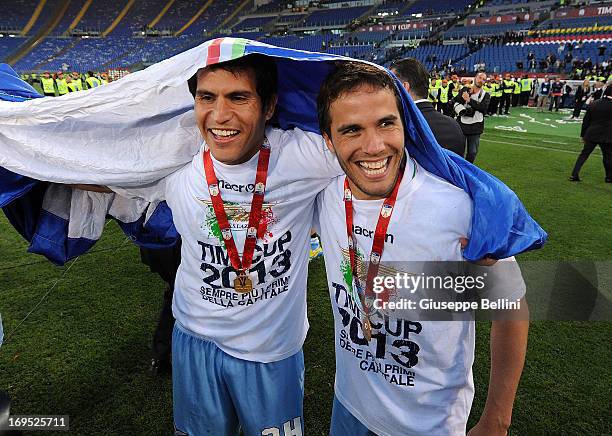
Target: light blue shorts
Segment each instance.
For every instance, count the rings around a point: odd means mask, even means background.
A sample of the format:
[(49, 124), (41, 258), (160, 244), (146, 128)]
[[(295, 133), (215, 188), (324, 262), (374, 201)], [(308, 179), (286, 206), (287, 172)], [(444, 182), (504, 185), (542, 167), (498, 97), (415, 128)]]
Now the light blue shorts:
[(238, 435), (240, 427), (246, 436), (303, 436), (304, 359), (302, 351), (278, 362), (262, 363), (243, 360), (230, 356), (213, 343), (196, 336), (177, 323), (174, 328), (172, 341), (173, 405), (175, 434), (192, 436), (211, 435), (217, 436)]
[(339, 402), (336, 396), (334, 396), (334, 401), (333, 405), (330, 432), (330, 436), (377, 436), (372, 432), (370, 431)]

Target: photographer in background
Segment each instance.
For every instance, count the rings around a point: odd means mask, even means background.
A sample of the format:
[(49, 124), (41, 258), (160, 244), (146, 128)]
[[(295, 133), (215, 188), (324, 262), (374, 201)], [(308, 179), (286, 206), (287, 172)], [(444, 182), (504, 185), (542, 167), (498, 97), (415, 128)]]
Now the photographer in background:
[(462, 88), (456, 98), (453, 99), (454, 110), (461, 129), (466, 137), (467, 147), (467, 151), (466, 160), (473, 163), (478, 152), (480, 137), (484, 130), (484, 116), (487, 112), (490, 100), (490, 95), (482, 89), (486, 79), (486, 73), (482, 72), (476, 74), (473, 85)]

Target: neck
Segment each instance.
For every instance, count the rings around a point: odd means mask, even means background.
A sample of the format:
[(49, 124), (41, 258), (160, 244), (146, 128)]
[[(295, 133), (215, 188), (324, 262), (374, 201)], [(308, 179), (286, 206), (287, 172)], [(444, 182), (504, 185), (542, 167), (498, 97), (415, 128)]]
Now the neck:
[(244, 163), (248, 161), (260, 150), (261, 146), (261, 142), (259, 142), (258, 145), (254, 147), (245, 154), (239, 158), (233, 161), (229, 162), (224, 162), (225, 164), (230, 165), (239, 165)]

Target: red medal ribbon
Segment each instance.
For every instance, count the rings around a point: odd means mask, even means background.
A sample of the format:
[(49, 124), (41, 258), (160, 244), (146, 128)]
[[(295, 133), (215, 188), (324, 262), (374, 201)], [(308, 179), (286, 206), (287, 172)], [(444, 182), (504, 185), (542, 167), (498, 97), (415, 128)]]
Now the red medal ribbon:
[(245, 241), (242, 261), (239, 255), (224, 207), (209, 148), (203, 152), (204, 170), (213, 207), (217, 221), (221, 230), (226, 249), (233, 267), (238, 273), (247, 271), (251, 267), (256, 242), (265, 228), (259, 226), (261, 217), (268, 171), (270, 152), (270, 146), (266, 137), (259, 153), (255, 182), (248, 223), (247, 234)]
[(344, 198), (349, 256), (353, 280), (357, 286), (360, 299), (366, 318), (369, 316), (365, 298), (370, 298), (373, 294), (373, 280), (377, 275), (384, 248), (385, 237), (392, 214), (405, 168), (401, 167), (394, 187), (389, 196), (385, 199), (381, 208), (376, 227), (369, 262), (365, 287), (365, 295), (361, 291), (355, 257), (356, 241), (353, 235), (353, 214), (352, 193), (348, 181), (348, 177), (345, 177), (344, 186)]

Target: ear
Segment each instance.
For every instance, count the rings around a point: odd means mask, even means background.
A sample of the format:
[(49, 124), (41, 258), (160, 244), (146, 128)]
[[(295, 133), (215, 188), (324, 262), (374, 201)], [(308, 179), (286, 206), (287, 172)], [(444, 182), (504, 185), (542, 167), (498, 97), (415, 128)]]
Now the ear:
[(333, 153), (335, 153), (335, 149), (330, 137), (329, 137), (327, 133), (323, 133), (323, 135), (322, 135), (327, 146), (329, 150)]
[(267, 122), (268, 121), (272, 118), (272, 117), (275, 111), (276, 106), (277, 102), (277, 96), (276, 94), (271, 97), (265, 116)]
[(409, 92), (410, 92), (411, 86), (410, 88), (410, 83), (405, 81), (403, 81), (402, 84), (406, 91)]

